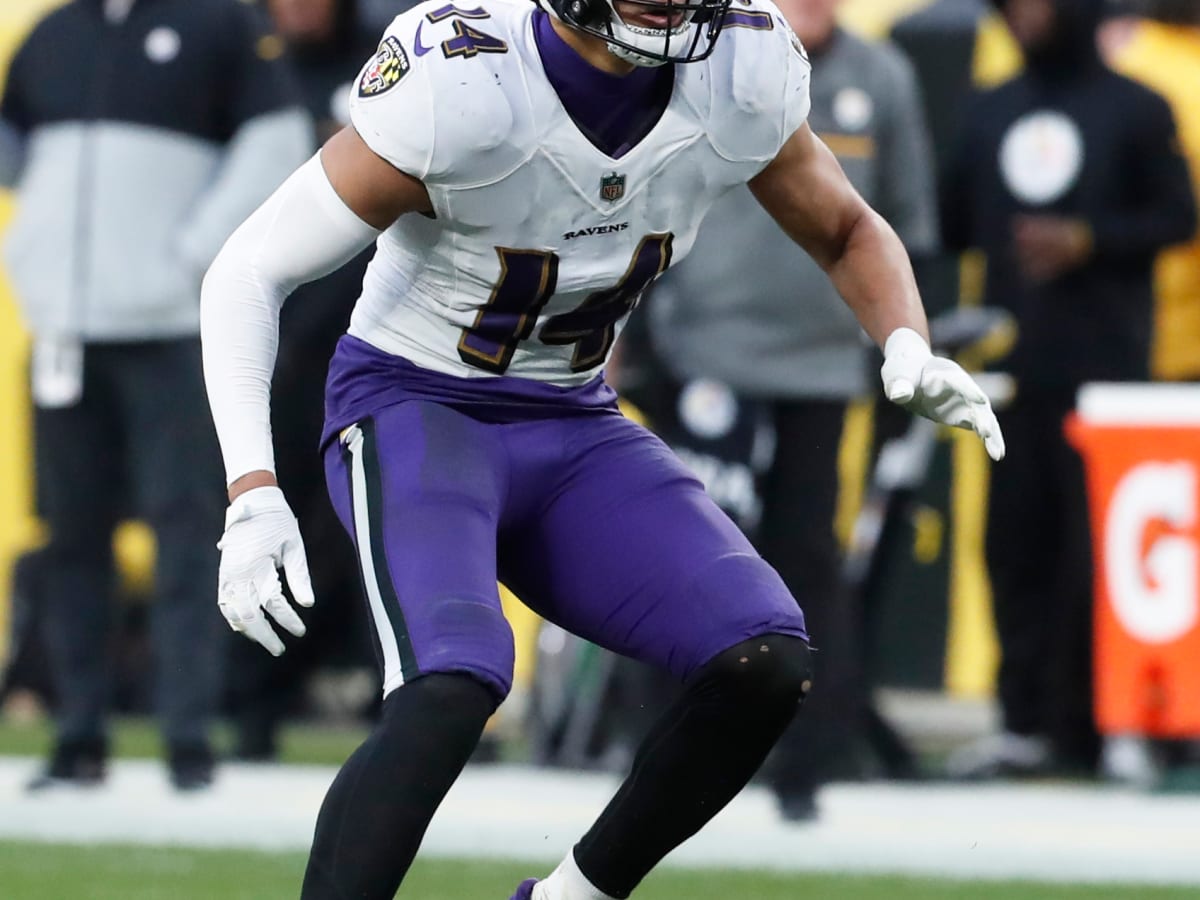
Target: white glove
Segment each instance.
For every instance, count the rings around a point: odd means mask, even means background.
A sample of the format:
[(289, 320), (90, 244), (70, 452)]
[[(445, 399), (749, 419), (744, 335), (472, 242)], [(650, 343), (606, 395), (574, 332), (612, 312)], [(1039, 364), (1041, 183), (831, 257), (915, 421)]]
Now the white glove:
[(302, 607), (312, 607), (314, 600), (305, 553), (297, 522), (280, 489), (274, 485), (252, 489), (238, 496), (227, 509), (224, 534), (217, 546), (222, 552), (219, 569), (218, 606), (232, 629), (258, 642), (276, 657), (284, 652), (284, 645), (264, 615), (264, 610), (281, 626), (297, 637), (305, 635), (306, 627), (284, 597), (277, 569), (284, 568), (293, 598)]
[(885, 393), (888, 399), (915, 413), (939, 423), (974, 431), (982, 438), (988, 455), (997, 462), (1005, 456), (1005, 446), (1000, 427), (987, 396), (975, 381), (956, 363), (951, 360), (933, 355), (926, 341), (913, 329), (899, 328), (890, 335), (884, 347), (885, 360), (881, 372)]

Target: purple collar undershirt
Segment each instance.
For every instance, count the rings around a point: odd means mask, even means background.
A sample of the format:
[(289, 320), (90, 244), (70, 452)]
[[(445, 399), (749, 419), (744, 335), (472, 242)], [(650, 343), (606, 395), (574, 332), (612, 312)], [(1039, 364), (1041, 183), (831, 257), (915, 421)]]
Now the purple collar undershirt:
[(674, 66), (668, 65), (654, 68), (638, 67), (625, 76), (609, 74), (586, 62), (554, 30), (549, 14), (538, 8), (534, 13), (534, 37), (548, 79), (568, 114), (583, 134), (602, 152), (615, 159), (624, 155), (648, 134), (661, 117), (670, 101), (674, 82)]

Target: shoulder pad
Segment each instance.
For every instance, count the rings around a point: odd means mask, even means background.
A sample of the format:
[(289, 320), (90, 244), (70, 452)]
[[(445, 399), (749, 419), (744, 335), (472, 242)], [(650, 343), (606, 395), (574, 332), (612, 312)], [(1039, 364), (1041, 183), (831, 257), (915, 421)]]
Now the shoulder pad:
[(725, 24), (714, 52), (705, 65), (710, 95), (708, 106), (710, 141), (719, 154), (731, 160), (767, 162), (775, 156), (784, 143), (807, 119), (810, 106), (809, 89), (810, 65), (806, 51), (778, 9), (768, 0), (736, 0), (726, 15)]
[(351, 95), (351, 123), (371, 149), (403, 171), (430, 183), (450, 179), (460, 184), (486, 179), (490, 173), (510, 171), (524, 158), (512, 136), (518, 120), (528, 120), (513, 107), (526, 95), (515, 43), (524, 39), (523, 27), (533, 5), (505, 0), (469, 0), (460, 6), (438, 0), (426, 0), (397, 17), (386, 30), (375, 55), (361, 71)]

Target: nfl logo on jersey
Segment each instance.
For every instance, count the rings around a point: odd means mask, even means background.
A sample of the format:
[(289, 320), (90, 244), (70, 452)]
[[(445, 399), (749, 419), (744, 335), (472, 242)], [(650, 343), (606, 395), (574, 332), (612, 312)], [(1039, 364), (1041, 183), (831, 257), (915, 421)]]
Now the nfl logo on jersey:
[(613, 172), (602, 177), (601, 181), (600, 192), (602, 199), (611, 203), (620, 199), (624, 196), (626, 177)]

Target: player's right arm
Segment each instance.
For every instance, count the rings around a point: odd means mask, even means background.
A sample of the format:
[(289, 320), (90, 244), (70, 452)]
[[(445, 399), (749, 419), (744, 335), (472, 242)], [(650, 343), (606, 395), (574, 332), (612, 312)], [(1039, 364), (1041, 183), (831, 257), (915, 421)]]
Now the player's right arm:
[(300, 534), (293, 515), (276, 484), (270, 420), (270, 383), (277, 352), (279, 311), (285, 297), (299, 285), (329, 273), (353, 258), (404, 213), (431, 211), (430, 198), (424, 184), (444, 158), (437, 140), (435, 86), (428, 59), (414, 66), (404, 45), (424, 13), (416, 9), (395, 19), (361, 72), (350, 102), (351, 126), (330, 139), (319, 153), (298, 169), (228, 240), (204, 279), (201, 303), (201, 329), (206, 385), (224, 460), (230, 501), (221, 548), (218, 603), (230, 624), (277, 655), (284, 649), (263, 612), (297, 636), (305, 627), (283, 597), (276, 569), (283, 568), (297, 603), (309, 606), (313, 601)]
[(317, 155), (295, 172), (228, 240), (204, 279), (201, 311), (206, 381), (224, 457), (231, 502), (252, 487), (274, 484), (274, 462), (269, 423), (269, 390), (277, 343), (279, 310), (285, 297), (298, 286), (329, 273), (357, 255), (403, 213), (430, 210), (429, 197), (420, 181), (398, 170), (371, 151), (351, 127), (336, 134)]
[(320, 152), (299, 169), (230, 237), (204, 279), (201, 301), (201, 332), (206, 385), (225, 464), (230, 502), (221, 549), (218, 604), (230, 625), (279, 656), (284, 646), (267, 621), (264, 611), (291, 633), (302, 636), (305, 627), (283, 596), (276, 569), (283, 567), (296, 602), (306, 606), (314, 602), (298, 525), (276, 483), (270, 421), (270, 384), (277, 350), (279, 313), (284, 298), (298, 286), (330, 272), (352, 259), (402, 214), (430, 210), (429, 196), (420, 180), (403, 173), (372, 152), (352, 128), (333, 137)]

